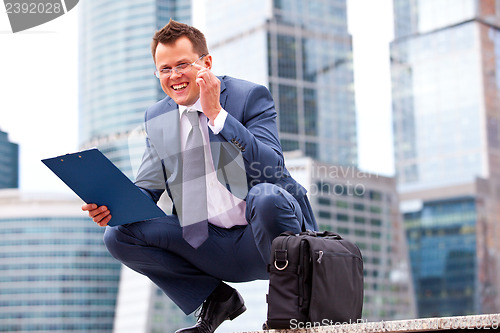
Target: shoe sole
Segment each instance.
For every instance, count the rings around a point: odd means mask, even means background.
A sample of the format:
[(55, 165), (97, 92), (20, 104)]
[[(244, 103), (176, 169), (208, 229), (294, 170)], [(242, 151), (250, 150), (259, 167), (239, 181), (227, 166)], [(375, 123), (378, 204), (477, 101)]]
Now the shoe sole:
[(246, 311), (246, 307), (244, 304), (242, 307), (229, 316), (228, 317), (230, 321), (231, 319), (231, 321), (240, 315), (244, 312)]

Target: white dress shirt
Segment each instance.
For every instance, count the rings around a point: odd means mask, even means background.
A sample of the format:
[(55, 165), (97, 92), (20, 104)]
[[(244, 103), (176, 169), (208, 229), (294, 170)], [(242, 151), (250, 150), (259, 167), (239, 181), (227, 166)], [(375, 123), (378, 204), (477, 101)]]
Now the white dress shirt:
[[(216, 172), (213, 163), (209, 138), (208, 127), (216, 135), (222, 130), (228, 112), (222, 109), (214, 121), (214, 127), (210, 124), (207, 117), (201, 112), (199, 117), (200, 127), (202, 132), (204, 145), (207, 192), (207, 198), (208, 220), (211, 224), (224, 228), (230, 228), (236, 225), (248, 225), (245, 216), (246, 202), (236, 197), (223, 185), (218, 181)], [(184, 151), (187, 137), (192, 126), (187, 118), (182, 116), (184, 112), (194, 112), (194, 110), (202, 110), (199, 99), (193, 106), (179, 106), (180, 122), (181, 151)]]

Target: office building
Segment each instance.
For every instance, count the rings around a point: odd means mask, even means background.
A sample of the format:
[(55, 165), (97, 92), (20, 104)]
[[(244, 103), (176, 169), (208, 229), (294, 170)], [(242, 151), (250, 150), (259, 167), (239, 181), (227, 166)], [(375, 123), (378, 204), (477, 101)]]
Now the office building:
[(479, 314), (477, 313), (496, 313), (500, 308), (500, 302), (497, 296), (500, 286), (498, 260), (498, 239), (500, 232), (498, 225), (500, 218), (500, 180), (493, 178), (486, 179), (478, 178), (472, 183), (448, 188), (435, 189), (424, 192), (406, 194), (403, 206), (405, 223), (419, 316), (424, 317)]
[(190, 1), (180, 2), (172, 0), (156, 1), (148, 0), (134, 1), (90, 0), (80, 3), (79, 44), (79, 61), (80, 65), (79, 82), (79, 145), (83, 148), (96, 146), (124, 172), (130, 177), (134, 176), (133, 166), (142, 155), (143, 142), (131, 139), (142, 125), (146, 108), (165, 96), (153, 73), (155, 69), (150, 49), (151, 39), (155, 31), (165, 25), (171, 17), (179, 21), (191, 23), (191, 5)]
[(7, 133), (0, 130), (0, 189), (13, 188), (19, 188), (19, 148), (17, 144), (9, 141)]
[(319, 162), (307, 157), (294, 157), (291, 153), (287, 158), (289, 169), (293, 177), (306, 187), (320, 230), (329, 230), (337, 233), (356, 244), (362, 252), (364, 265), (364, 294), (363, 319), (370, 321), (410, 318), (415, 317), (415, 303), (412, 288), (407, 250), (395, 179), (363, 172), (352, 166), (338, 166)]
[[(492, 210), (498, 197), (495, 187), (500, 171), (500, 0), (461, 0), (457, 1), (437, 0), (394, 0), (395, 38), (391, 45), (391, 56), (395, 160), (399, 191), (408, 234), (419, 316), (499, 312), (500, 304), (490, 301), (499, 290), (500, 286), (492, 274), (498, 275), (498, 244), (486, 240), (498, 234), (495, 226), (500, 220), (499, 213)], [(456, 271), (462, 264), (463, 278)], [(486, 192), (484, 184), (488, 184), (492, 187)], [(486, 202), (490, 208), (484, 208)]]
[(394, 137), (396, 168), (399, 189), (403, 192), (424, 190), (430, 188), (450, 186), (467, 182), (471, 183), (478, 177), (498, 176), (500, 172), (500, 115), (499, 111), (500, 67), (500, 6), (497, 0), (461, 0), (457, 1), (437, 0), (414, 1), (410, 0), (394, 0), (395, 20), (395, 39), (391, 45), (391, 59), (393, 79)]
[(204, 2), (203, 20), (195, 21), (206, 34), (210, 52), (214, 58), (214, 72), (243, 78), (268, 86), (273, 95), (278, 113), (278, 125), (283, 151), (301, 150), (305, 155), (322, 161), (339, 165), (357, 165), (357, 151), (356, 118), (354, 102), (352, 55), (352, 42), (347, 30), (346, 0), (323, 1), (281, 0), (277, 1), (263, 0), (244, 2), (233, 0), (225, 0), (214, 2)]
[(90, 222), (87, 216), (80, 211), (81, 201), (66, 196), (25, 194), (16, 190), (1, 190), (0, 198), (0, 331), (24, 333), (33, 332), (83, 332), (112, 333), (119, 279), (120, 265), (107, 252), (102, 239), (104, 229)]

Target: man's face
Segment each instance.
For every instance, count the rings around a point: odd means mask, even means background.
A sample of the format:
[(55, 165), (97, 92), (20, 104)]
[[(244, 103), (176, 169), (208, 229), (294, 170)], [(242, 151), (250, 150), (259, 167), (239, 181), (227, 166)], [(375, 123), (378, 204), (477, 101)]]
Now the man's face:
[[(191, 105), (196, 102), (200, 95), (200, 89), (196, 82), (198, 70), (193, 66), (190, 71), (179, 75), (174, 69), (170, 75), (160, 75), (160, 83), (164, 92), (174, 100), (178, 105)], [(172, 69), (179, 65), (187, 63), (190, 64), (198, 60), (201, 55), (194, 52), (191, 41), (186, 37), (181, 37), (175, 43), (166, 45), (159, 43), (155, 53), (155, 62), (157, 70), (167, 68)], [(211, 58), (209, 55), (202, 58), (197, 64), (211, 69)]]

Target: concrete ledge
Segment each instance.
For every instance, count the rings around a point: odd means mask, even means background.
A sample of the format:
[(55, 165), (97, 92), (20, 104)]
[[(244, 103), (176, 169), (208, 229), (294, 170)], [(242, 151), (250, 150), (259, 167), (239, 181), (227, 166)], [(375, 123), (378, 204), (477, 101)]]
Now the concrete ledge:
[(436, 331), (445, 332), (473, 332), (477, 330), (488, 330), (485, 332), (495, 332), (500, 331), (500, 314), (487, 314), (485, 315), (459, 316), (453, 317), (428, 318), (392, 321), (368, 322), (363, 322), (352, 324), (342, 324), (326, 326), (320, 326), (320, 323), (309, 323), (306, 325), (299, 325), (295, 322), (291, 322), (291, 329), (245, 332), (248, 333), (309, 333), (358, 333), (399, 332), (432, 332)]

